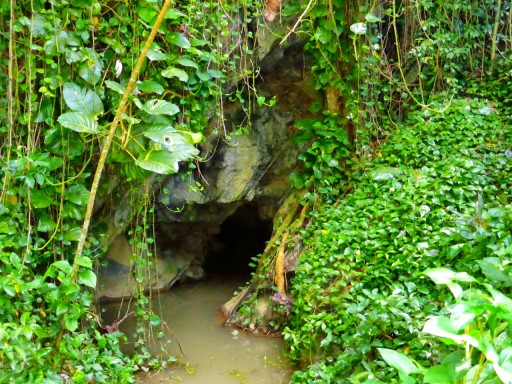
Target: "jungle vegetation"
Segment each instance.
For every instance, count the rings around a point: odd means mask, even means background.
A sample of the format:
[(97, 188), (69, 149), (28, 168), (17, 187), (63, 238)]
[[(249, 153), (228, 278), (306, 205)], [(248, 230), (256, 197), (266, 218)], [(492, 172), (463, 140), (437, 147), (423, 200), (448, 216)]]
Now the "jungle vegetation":
[[(258, 261), (254, 279), (282, 276), (268, 283), (292, 301), (291, 308), (275, 306), (282, 314), (275, 324), (288, 344), (288, 355), (297, 365), (293, 383), (512, 383), (512, 269), (511, 143), (512, 27), (511, 3), (503, 0), (363, 0), (293, 0), (267, 4), (251, 1), (153, 1), (113, 2), (90, 0), (1, 0), (0, 5), (0, 183), (0, 382), (29, 383), (129, 383), (137, 369), (161, 366), (174, 358), (150, 355), (142, 341), (148, 329), (156, 335), (162, 323), (142, 288), (146, 269), (155, 249), (152, 227), (154, 187), (166, 174), (195, 172), (199, 159), (196, 146), (208, 136), (242, 134), (244, 129), (227, 130), (222, 121), (223, 100), (242, 103), (249, 123), (252, 111), (267, 104), (254, 88), (258, 72), (254, 56), (256, 29), (285, 24), (282, 45), (290, 32), (303, 39), (317, 90), (326, 101), (311, 106), (311, 117), (296, 122), (298, 143), (307, 146), (301, 156), (302, 170), (291, 175), (290, 184), (302, 194), (297, 214), (275, 229), (274, 242)], [(134, 294), (139, 322), (137, 355), (123, 356), (118, 346), (124, 335), (106, 330), (95, 307), (96, 268), (103, 254), (111, 223), (96, 219), (108, 202), (129, 199), (132, 209), (126, 230), (132, 236), (134, 273), (141, 286)], [(284, 283), (282, 257), (300, 242), (302, 248), (297, 266)], [(213, 116), (218, 126), (207, 125)], [(244, 306), (248, 320), (251, 306)]]

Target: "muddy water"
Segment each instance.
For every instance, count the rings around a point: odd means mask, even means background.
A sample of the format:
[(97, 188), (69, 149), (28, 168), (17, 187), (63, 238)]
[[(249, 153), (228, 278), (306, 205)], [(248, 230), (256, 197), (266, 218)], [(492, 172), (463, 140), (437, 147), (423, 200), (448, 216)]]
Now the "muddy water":
[[(159, 373), (143, 373), (138, 375), (139, 382), (148, 384), (161, 383), (206, 384), (275, 384), (288, 383), (292, 371), (280, 352), (284, 346), (281, 339), (273, 337), (258, 337), (223, 327), (218, 311), (221, 305), (230, 298), (233, 292), (242, 283), (233, 281), (227, 282), (216, 278), (201, 282), (173, 287), (172, 292), (160, 294), (159, 298), (155, 299), (155, 311), (161, 305), (162, 318), (169, 327), (165, 338), (172, 341), (164, 347), (178, 358), (178, 362)], [(120, 329), (129, 336), (133, 331), (134, 324), (126, 320)]]

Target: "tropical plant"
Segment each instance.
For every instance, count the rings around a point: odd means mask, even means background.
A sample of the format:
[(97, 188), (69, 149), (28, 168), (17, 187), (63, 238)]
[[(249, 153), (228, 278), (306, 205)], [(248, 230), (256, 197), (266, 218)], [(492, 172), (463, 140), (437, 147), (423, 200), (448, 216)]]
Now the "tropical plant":
[[(436, 384), (449, 383), (512, 383), (512, 351), (510, 322), (512, 313), (512, 300), (490, 284), (481, 283), (466, 273), (457, 273), (445, 268), (439, 268), (424, 271), (436, 284), (447, 285), (456, 301), (445, 308), (450, 316), (434, 316), (428, 319), (423, 328), (424, 333), (440, 337), (453, 352), (441, 357), (440, 364), (426, 369), (403, 353), (388, 349), (379, 349), (380, 354), (386, 363), (398, 370), (400, 381), (404, 383), (413, 383), (420, 382)], [(471, 283), (470, 288), (463, 289), (460, 283)], [(372, 383), (378, 382), (372, 379)]]

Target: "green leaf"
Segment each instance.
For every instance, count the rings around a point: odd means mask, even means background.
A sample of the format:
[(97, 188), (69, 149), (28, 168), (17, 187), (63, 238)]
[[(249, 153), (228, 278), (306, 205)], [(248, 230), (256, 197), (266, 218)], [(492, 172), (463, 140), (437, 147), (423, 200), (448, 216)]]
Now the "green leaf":
[(512, 276), (507, 273), (502, 264), (499, 258), (495, 257), (487, 257), (482, 260), (477, 261), (482, 271), (487, 278), (492, 281), (505, 283), (508, 287), (512, 286)]
[(223, 79), (226, 77), (225, 74), (218, 70), (212, 69), (208, 69), (207, 72), (212, 78), (216, 78)]
[(162, 76), (168, 78), (177, 77), (180, 81), (185, 82), (187, 82), (189, 78), (188, 74), (183, 70), (174, 67), (170, 67), (162, 71)]
[(73, 186), (66, 190), (66, 196), (67, 200), (77, 205), (82, 206), (86, 206), (88, 202), (90, 193), (89, 192), (83, 185), (73, 185)]
[(51, 218), (48, 214), (47, 214), (40, 216), (37, 225), (37, 231), (40, 232), (50, 232), (54, 230), (56, 226), (56, 224)]
[(366, 22), (371, 23), (373, 23), (383, 21), (380, 18), (371, 13), (369, 13), (365, 15), (365, 18)]
[(78, 241), (81, 235), (81, 228), (79, 227), (75, 227), (65, 232), (63, 238), (68, 241)]
[(458, 344), (466, 342), (473, 346), (478, 348), (479, 344), (477, 340), (471, 336), (466, 334), (459, 335), (456, 333), (460, 330), (456, 326), (452, 321), (452, 320), (445, 317), (439, 316), (435, 316), (428, 319), (423, 328), (422, 332), (430, 334), (444, 338), (452, 341)]
[(458, 299), (461, 297), (463, 292), (462, 289), (455, 281), (470, 282), (475, 282), (476, 280), (471, 276), (465, 272), (454, 272), (449, 269), (445, 268), (433, 268), (425, 271), (424, 274), (431, 278), (436, 284), (446, 284), (451, 291), (455, 298)]
[(178, 172), (178, 161), (174, 154), (168, 151), (164, 150), (151, 150), (141, 155), (135, 162), (139, 167), (156, 173), (163, 174), (170, 174)]
[(186, 15), (178, 10), (173, 8), (174, 9), (169, 9), (166, 13), (164, 17), (165, 19), (169, 19), (174, 20), (182, 17), (186, 17)]
[(190, 159), (191, 159), (199, 154), (199, 150), (192, 145), (187, 142), (185, 143), (170, 145), (170, 146), (165, 149), (169, 149), (170, 153), (171, 151), (178, 161), (186, 161)]
[(58, 53), (66, 50), (66, 46), (68, 41), (68, 35), (65, 31), (61, 30), (57, 35), (46, 41), (44, 48), (45, 53), (51, 56), (57, 55)]
[(362, 35), (366, 34), (367, 30), (367, 27), (365, 23), (361, 23), (361, 22), (359, 23), (355, 23), (350, 26), (350, 30), (357, 35)]
[(107, 88), (111, 89), (120, 94), (124, 94), (125, 90), (125, 87), (119, 83), (113, 81), (107, 80), (106, 79), (105, 84), (107, 87)]
[(87, 114), (82, 112), (68, 112), (60, 115), (57, 121), (64, 127), (72, 130), (77, 132), (90, 133), (98, 133), (98, 123), (92, 118)]
[(404, 354), (390, 349), (382, 348), (377, 348), (380, 354), (385, 362), (399, 371), (400, 375), (408, 376), (412, 374), (422, 372), (422, 370), (417, 366)]
[(176, 63), (182, 65), (186, 67), (190, 67), (196, 69), (198, 69), (199, 68), (196, 62), (193, 61), (185, 57), (179, 57), (176, 61)]
[(374, 180), (386, 180), (394, 178), (396, 176), (403, 174), (403, 170), (399, 168), (389, 167), (383, 166), (375, 169), (370, 172), (370, 177)]
[(426, 372), (424, 378), (424, 382), (428, 384), (451, 384), (456, 382), (457, 376), (455, 369), (456, 368), (454, 364), (446, 365), (442, 365), (434, 366), (429, 368)]
[(65, 322), (65, 326), (70, 332), (74, 332), (78, 327), (78, 321), (74, 317), (69, 315), (65, 315), (64, 318)]
[(91, 0), (71, 0), (70, 3), (72, 6), (80, 8), (84, 8), (92, 5), (93, 1)]
[(137, 84), (137, 87), (140, 91), (145, 92), (152, 92), (156, 93), (160, 95), (164, 93), (165, 90), (163, 86), (158, 83), (154, 81), (145, 80), (140, 83)]
[(31, 205), (35, 208), (46, 208), (50, 206), (53, 202), (55, 200), (50, 196), (49, 196), (45, 190), (40, 190), (32, 189), (30, 195), (30, 201)]
[(83, 256), (76, 258), (74, 261), (77, 265), (88, 268), (92, 268), (92, 263), (91, 259), (85, 256)]
[(53, 267), (62, 271), (66, 273), (70, 273), (72, 272), (72, 268), (68, 261), (66, 260), (59, 260), (61, 261), (57, 261), (50, 265)]
[(151, 49), (149, 49), (147, 53), (147, 58), (152, 61), (156, 61), (165, 60), (167, 57), (168, 56), (164, 53), (163, 52)]
[(99, 55), (95, 52), (89, 50), (89, 57), (80, 66), (78, 72), (79, 76), (83, 78), (86, 82), (92, 85), (95, 85), (102, 79), (103, 63)]
[(177, 32), (172, 32), (167, 35), (167, 41), (183, 49), (187, 49), (191, 47), (189, 40), (182, 34)]
[(85, 151), (86, 147), (78, 133), (65, 129), (60, 126), (50, 129), (46, 132), (45, 141), (45, 149), (58, 156), (72, 158), (81, 155)]
[(172, 103), (162, 100), (153, 99), (148, 101), (141, 107), (144, 111), (151, 115), (174, 115), (179, 112), (179, 107)]
[(156, 17), (157, 13), (157, 11), (147, 7), (141, 7), (137, 8), (137, 13), (139, 17), (147, 23), (149, 23)]
[(134, 180), (145, 179), (151, 176), (151, 172), (148, 171), (138, 166), (133, 162), (126, 162), (121, 164), (120, 172), (128, 179)]
[(199, 154), (199, 151), (179, 132), (170, 126), (160, 125), (156, 125), (144, 132), (144, 135), (160, 145), (169, 151), (173, 153), (175, 160), (180, 161), (188, 160)]
[(190, 144), (196, 144), (200, 143), (203, 139), (204, 138), (203, 134), (197, 132), (193, 132), (181, 130), (178, 130), (179, 133), (183, 135)]
[(83, 112), (91, 116), (93, 116), (102, 113), (104, 110), (103, 104), (99, 96), (94, 91), (82, 88), (76, 84), (72, 83), (65, 83), (63, 89), (63, 96), (66, 104), (73, 112)]
[(84, 269), (79, 272), (79, 282), (89, 287), (94, 288), (96, 287), (97, 278), (95, 274), (92, 270), (88, 269)]
[(164, 125), (155, 125), (144, 131), (144, 135), (153, 141), (161, 144), (167, 147), (168, 146), (176, 144), (186, 143), (186, 140), (177, 130), (170, 126)]

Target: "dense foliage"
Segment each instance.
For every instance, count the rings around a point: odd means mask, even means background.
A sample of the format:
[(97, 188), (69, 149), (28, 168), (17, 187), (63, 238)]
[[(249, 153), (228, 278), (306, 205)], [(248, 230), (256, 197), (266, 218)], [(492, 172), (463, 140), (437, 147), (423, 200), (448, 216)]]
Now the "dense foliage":
[[(303, 154), (304, 172), (291, 175), (295, 187), (309, 189), (305, 199), (314, 207), (301, 233), (304, 249), (290, 287), (294, 302), (284, 336), (290, 347), (289, 356), (303, 367), (293, 375), (293, 383), (346, 383), (406, 382), (451, 383), (509, 382), (512, 372), (509, 298), (512, 279), (509, 259), (512, 246), (512, 208), (511, 203), (512, 141), (510, 91), (511, 46), (510, 4), (491, 1), (468, 2), (394, 1), (373, 3), (359, 8), (352, 2), (340, 0), (303, 3), (302, 32), (306, 33), (318, 87), (327, 93), (322, 117), (298, 121), (299, 142), (313, 142)], [(457, 285), (475, 281), (487, 284), (481, 287)], [(296, 13), (301, 4), (294, 2), (287, 9)], [(451, 295), (445, 284), (458, 294)]]
[[(87, 0), (57, 1), (4, 1), (0, 2), (0, 111), (0, 177), (2, 185), (0, 197), (0, 341), (0, 382), (93, 382), (120, 383), (133, 381), (132, 372), (147, 361), (148, 354), (128, 358), (119, 352), (119, 333), (108, 333), (95, 308), (93, 290), (96, 286), (95, 263), (104, 250), (109, 230), (108, 211), (120, 201), (130, 201), (132, 209), (124, 224), (133, 236), (134, 274), (140, 284), (137, 313), (146, 324), (142, 328), (160, 325), (159, 319), (146, 310), (149, 300), (143, 296), (143, 269), (153, 253), (151, 183), (146, 181), (151, 172), (166, 174), (178, 172), (178, 162), (186, 162), (184, 172), (192, 170), (199, 151), (193, 146), (207, 135), (222, 134), (223, 118), (208, 132), (204, 132), (209, 118), (222, 115), (222, 97), (240, 98), (253, 69), (249, 60), (242, 62), (241, 57), (250, 50), (251, 33), (248, 28), (254, 6), (251, 2), (224, 4), (212, 1), (184, 1), (163, 13), (162, 23), (151, 33), (163, 5), (156, 1), (112, 2)], [(98, 186), (93, 181), (93, 174), (104, 165), (99, 153), (106, 148), (106, 175), (99, 185), (98, 200), (91, 196)], [(107, 221), (95, 219), (88, 237), (84, 238), (94, 203), (96, 213), (107, 210)], [(136, 85), (133, 91), (129, 89), (134, 68)], [(231, 23), (233, 33), (228, 36), (226, 26)]]
[[(306, 201), (313, 207), (307, 227), (299, 231), (304, 247), (296, 274), (290, 284), (294, 302), (284, 335), (290, 347), (289, 357), (303, 364), (293, 377), (294, 382), (432, 382), (497, 382), (510, 375), (510, 258), (512, 246), (510, 93), (512, 30), (510, 2), (498, 0), (470, 1), (395, 0), (366, 3), (346, 0), (287, 1), (282, 14), (299, 20), (293, 31), (304, 37), (318, 91), (326, 94), (326, 103), (313, 106), (314, 118), (297, 121), (298, 143), (312, 143), (301, 156), (305, 171), (291, 176), (294, 187), (307, 189)], [(84, 229), (95, 201), (98, 215), (127, 198), (116, 191), (128, 190), (132, 210), (125, 224), (132, 237), (135, 278), (141, 283), (153, 251), (150, 173), (168, 174), (196, 168), (198, 142), (208, 135), (226, 135), (222, 114), (223, 96), (241, 101), (251, 113), (255, 68), (250, 59), (257, 2), (180, 1), (158, 19), (162, 4), (153, 0), (113, 3), (92, 0), (50, 1), (0, 1), (0, 173), (2, 186), (0, 198), (0, 376), (1, 382), (131, 382), (133, 371), (150, 362), (146, 353), (129, 358), (119, 353), (119, 333), (106, 333), (94, 306), (95, 264), (103, 250), (110, 223), (95, 221), (84, 243)], [(136, 313), (143, 322), (136, 336), (142, 345), (144, 327), (157, 327), (161, 319), (146, 310), (149, 302), (140, 283)], [(106, 147), (106, 177), (99, 187), (99, 198), (95, 200), (93, 176), (103, 161), (99, 154)], [(435, 336), (466, 344), (472, 349), (448, 345)], [(211, 117), (218, 124), (205, 130)]]
[(360, 171), (354, 173), (349, 180), (350, 192), (336, 203), (321, 205), (312, 212), (312, 223), (304, 233), (305, 251), (293, 282), (292, 293), (296, 296), (290, 325), (284, 332), (291, 349), (291, 356), (312, 365), (307, 372), (295, 374), (296, 382), (339, 382), (349, 376), (363, 378), (362, 372), (374, 375), (386, 382), (388, 372), (372, 361), (377, 347), (398, 349), (421, 361), (435, 360), (444, 349), (420, 332), (428, 315), (438, 314), (450, 297), (422, 275), (427, 268), (446, 267), (484, 277), (498, 286), (510, 288), (512, 272), (508, 260), (512, 244), (510, 194), (512, 190), (512, 174), (510, 145), (512, 133), (508, 126), (508, 115), (504, 119), (484, 101), (455, 98), (443, 113), (413, 112), (380, 148), (372, 160), (359, 164)]

